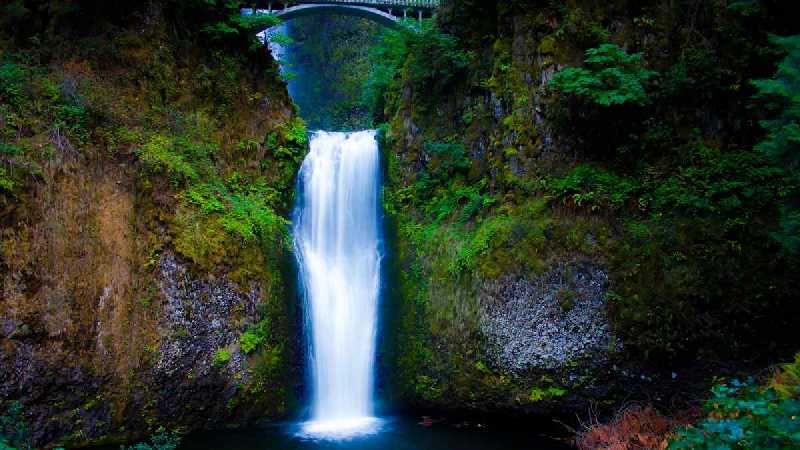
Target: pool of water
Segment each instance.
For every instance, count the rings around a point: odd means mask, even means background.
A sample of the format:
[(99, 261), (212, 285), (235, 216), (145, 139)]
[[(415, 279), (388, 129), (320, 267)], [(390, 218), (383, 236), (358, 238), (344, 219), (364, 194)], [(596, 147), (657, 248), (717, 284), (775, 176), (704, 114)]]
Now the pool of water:
[(461, 427), (437, 424), (430, 426), (423, 426), (416, 421), (406, 418), (383, 419), (372, 434), (358, 435), (345, 439), (335, 439), (316, 438), (303, 432), (303, 424), (268, 425), (248, 430), (234, 430), (198, 433), (185, 437), (180, 450), (566, 450), (572, 447), (535, 431), (518, 429), (508, 430), (493, 429), (479, 426)]

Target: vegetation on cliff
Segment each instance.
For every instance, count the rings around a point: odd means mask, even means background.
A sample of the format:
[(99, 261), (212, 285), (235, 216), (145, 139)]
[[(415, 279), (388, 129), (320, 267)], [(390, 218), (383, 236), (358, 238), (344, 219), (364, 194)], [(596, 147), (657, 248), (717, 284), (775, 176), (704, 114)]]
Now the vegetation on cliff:
[[(291, 206), (294, 177), (306, 149), (305, 125), (296, 115), (274, 61), (254, 35), (276, 19), (241, 17), (238, 1), (162, 1), (115, 4), (99, 1), (11, 1), (0, 5), (0, 263), (3, 287), (0, 302), (0, 376), (4, 399), (22, 405), (32, 444), (103, 442), (107, 439), (128, 439), (155, 431), (160, 424), (191, 428), (225, 421), (233, 423), (286, 414), (292, 400), (293, 316), (286, 217)], [(194, 326), (221, 301), (231, 310), (211, 312), (226, 318), (205, 341)], [(229, 365), (214, 365), (216, 352), (228, 352)], [(154, 380), (175, 367), (180, 371), (162, 383)], [(205, 342), (224, 342), (224, 348), (202, 348)], [(207, 296), (201, 306), (191, 295)], [(187, 310), (175, 315), (175, 304)], [(31, 372), (15, 372), (23, 365)]]

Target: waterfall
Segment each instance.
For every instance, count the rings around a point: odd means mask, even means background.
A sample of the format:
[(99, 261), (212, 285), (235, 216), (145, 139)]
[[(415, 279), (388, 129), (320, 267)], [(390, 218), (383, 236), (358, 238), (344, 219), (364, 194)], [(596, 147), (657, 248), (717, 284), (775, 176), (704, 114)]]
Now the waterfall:
[(380, 285), (379, 212), (379, 156), (375, 130), (349, 133), (317, 132), (311, 136), (310, 150), (301, 168), (298, 183), (299, 200), (295, 216), (294, 239), (304, 291), (313, 387), (312, 419), (304, 428), (308, 434), (340, 436), (359, 433), (374, 427), (373, 408), (373, 387), (378, 295)]

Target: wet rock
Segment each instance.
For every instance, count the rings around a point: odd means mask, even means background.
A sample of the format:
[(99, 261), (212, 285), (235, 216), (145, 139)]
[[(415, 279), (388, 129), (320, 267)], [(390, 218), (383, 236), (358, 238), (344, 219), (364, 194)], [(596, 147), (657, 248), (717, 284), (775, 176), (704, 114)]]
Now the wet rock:
[[(237, 387), (246, 384), (249, 379), (245, 358), (238, 346), (238, 340), (241, 333), (256, 317), (256, 307), (261, 296), (259, 287), (253, 286), (243, 293), (226, 277), (199, 279), (192, 277), (185, 266), (181, 264), (170, 254), (165, 254), (160, 260), (161, 288), (164, 299), (161, 340), (158, 350), (158, 358), (152, 370), (154, 378), (164, 393), (159, 404), (159, 412), (172, 420), (178, 417), (191, 415), (191, 410), (202, 411), (208, 406), (216, 409), (224, 405), (235, 395)], [(221, 349), (230, 350), (231, 356), (227, 364), (215, 368), (213, 361), (214, 354)], [(214, 421), (214, 417), (204, 417), (209, 421)], [(185, 399), (183, 403), (175, 399)]]

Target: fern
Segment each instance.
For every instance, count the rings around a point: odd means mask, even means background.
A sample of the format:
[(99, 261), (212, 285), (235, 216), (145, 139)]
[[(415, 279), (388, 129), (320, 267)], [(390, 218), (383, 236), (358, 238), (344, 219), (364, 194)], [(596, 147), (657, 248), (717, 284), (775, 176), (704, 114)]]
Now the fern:
[(641, 54), (628, 54), (618, 46), (613, 44), (604, 44), (599, 47), (587, 50), (585, 54), (585, 68), (567, 68), (555, 74), (550, 83), (550, 87), (563, 94), (567, 94), (589, 99), (594, 103), (603, 106), (608, 106), (629, 104), (644, 105), (649, 101), (645, 87), (645, 83), (657, 73), (644, 68)]

